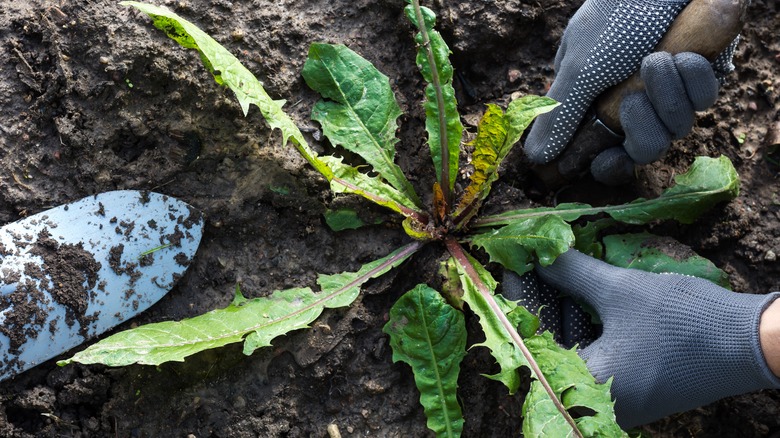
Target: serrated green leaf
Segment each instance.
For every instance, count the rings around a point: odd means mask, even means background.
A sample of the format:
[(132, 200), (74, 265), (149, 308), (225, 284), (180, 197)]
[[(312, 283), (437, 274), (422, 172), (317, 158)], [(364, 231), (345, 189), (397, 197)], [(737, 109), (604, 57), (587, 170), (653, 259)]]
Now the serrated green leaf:
[(412, 367), (417, 388), (420, 392), (420, 401), (424, 408), (427, 419), (427, 426), (439, 437), (459, 437), (462, 432), (464, 420), (457, 398), (457, 383), (461, 362), (466, 353), (465, 349), (467, 336), (464, 315), (449, 305), (439, 293), (425, 284), (421, 284), (405, 294), (394, 304), (390, 311), (390, 318), (383, 331), (390, 336), (390, 344), (393, 350), (393, 361), (406, 363)]
[(470, 178), (470, 182), (455, 211), (456, 222), (459, 226), (466, 224), (471, 217), (476, 214), (482, 203), (489, 193), (492, 185), (498, 178), (498, 171), (501, 164), (514, 145), (519, 141), (525, 130), (534, 118), (539, 115), (550, 111), (559, 104), (553, 99), (535, 96), (525, 96), (511, 102), (505, 114), (498, 106), (489, 104), (479, 123), (477, 137), (469, 144), (475, 148), (472, 157), (472, 163), (474, 170)]
[(378, 204), (409, 217), (421, 214), (413, 202), (399, 191), (384, 182), (379, 178), (360, 172), (358, 168), (343, 163), (342, 159), (330, 156), (322, 156), (321, 161), (331, 168), (334, 175), (331, 181), (331, 190), (335, 193), (351, 193), (358, 194)]
[[(485, 341), (475, 345), (488, 348), (500, 367), (498, 374), (486, 376), (492, 379), (502, 382), (513, 395), (519, 388), (521, 381), (518, 369), (522, 366), (530, 366), (520, 350), (515, 344), (512, 338), (480, 292), (478, 286), (468, 273), (465, 266), (460, 263), (456, 263), (457, 269), (463, 289), (463, 300), (479, 318), (479, 322), (485, 336)], [(538, 319), (526, 309), (500, 295), (494, 295), (497, 284), (489, 272), (482, 267), (476, 260), (468, 256), (469, 261), (478, 274), (479, 279), (490, 291), (502, 312), (506, 315), (513, 327), (519, 327), (519, 333), (523, 336), (529, 336), (536, 332), (539, 326)]]
[(521, 275), (533, 269), (534, 256), (543, 265), (549, 265), (561, 254), (569, 249), (574, 243), (574, 235), (569, 224), (557, 215), (549, 215), (541, 217), (534, 217), (510, 223), (500, 228), (491, 230), (470, 236), (468, 241), (471, 245), (484, 249), (488, 254), (492, 262), (496, 262)]
[[(420, 7), (423, 25), (419, 25), (417, 14), (413, 5), (407, 5), (404, 11), (410, 22), (421, 30), (414, 36), (418, 46), (416, 62), (423, 77), (428, 84), (425, 89), (426, 100), (423, 105), (426, 113), (426, 130), (428, 134), (428, 141), (438, 181), (442, 188), (451, 192), (457, 179), (460, 148), (463, 128), (457, 108), (457, 102), (452, 84), (453, 78), (453, 69), (449, 60), (450, 50), (438, 31), (434, 29), (436, 17), (433, 11), (424, 7)], [(447, 172), (447, 185), (442, 178), (442, 172)], [(443, 169), (445, 153), (447, 157), (447, 169)]]
[[(574, 420), (584, 437), (623, 437), (628, 435), (616, 424), (614, 405), (610, 392), (611, 380), (603, 384), (598, 384), (588, 370), (584, 362), (577, 354), (575, 349), (568, 350), (560, 347), (554, 340), (550, 331), (539, 335), (533, 336), (525, 340), (526, 345), (536, 359), (539, 366), (553, 390), (568, 411), (574, 408), (589, 415), (580, 416)], [(534, 381), (523, 405), (523, 432), (525, 436), (554, 438), (574, 436), (572, 430), (550, 399), (538, 381)]]
[(212, 311), (196, 317), (175, 322), (171, 321), (149, 324), (115, 334), (91, 346), (59, 364), (64, 365), (74, 361), (87, 364), (100, 363), (111, 366), (125, 366), (133, 363), (155, 365), (171, 361), (183, 361), (185, 357), (205, 350), (219, 347), (244, 340), (244, 354), (251, 354), (255, 349), (269, 345), (274, 338), (294, 330), (305, 328), (326, 308), (348, 306), (359, 294), (361, 285), (370, 279), (382, 275), (405, 260), (421, 246), (415, 242), (400, 249), (385, 257), (365, 265), (359, 271), (330, 275), (321, 275), (317, 279), (322, 291), (314, 293), (310, 288), (298, 288), (272, 292), (271, 296), (246, 300), (239, 294), (228, 307)]
[(575, 236), (575, 241), (574, 248), (583, 253), (591, 256), (595, 258), (601, 259), (603, 255), (603, 246), (599, 238), (599, 233), (603, 230), (615, 224), (616, 220), (609, 218), (605, 218), (594, 221), (588, 222), (584, 225), (580, 225), (576, 224), (572, 226), (572, 230)]
[(649, 233), (610, 235), (603, 238), (606, 252), (605, 261), (616, 266), (658, 273), (677, 273), (706, 279), (730, 290), (728, 275), (723, 271), (717, 268), (712, 262), (690, 250), (680, 253), (681, 245), (669, 238), (662, 238)]
[(554, 208), (545, 208), (514, 210), (496, 215), (483, 216), (472, 224), (473, 227), (489, 227), (500, 225), (527, 218), (555, 214), (570, 222), (582, 216), (606, 213), (615, 219), (629, 224), (643, 224), (653, 220), (673, 219), (683, 223), (690, 223), (703, 213), (718, 203), (734, 199), (739, 193), (739, 178), (729, 158), (722, 156), (718, 158), (697, 157), (688, 172), (675, 178), (676, 185), (664, 191), (657, 199), (638, 199), (630, 203), (615, 206), (595, 207), (579, 203), (562, 204)]
[(327, 99), (320, 101), (313, 107), (312, 118), (321, 124), (325, 135), (332, 143), (360, 155), (377, 173), (417, 206), (420, 202), (413, 188), (398, 165), (394, 163), (395, 153), (397, 119), (402, 113), (397, 103), (387, 77), (381, 73), (368, 61), (345, 46), (316, 43), (311, 45), (302, 73), (307, 85)]
[(234, 92), (245, 116), (247, 115), (251, 104), (256, 105), (271, 128), (282, 130), (283, 144), (290, 140), (306, 160), (318, 171), (330, 181), (332, 173), (328, 167), (318, 159), (317, 154), (311, 149), (298, 128), (292, 120), (283, 110), (284, 100), (273, 100), (264, 89), (261, 83), (239, 60), (212, 38), (193, 24), (164, 7), (131, 1), (120, 2), (120, 4), (134, 7), (152, 18), (154, 26), (163, 31), (185, 48), (197, 50), (201, 59), (218, 84), (227, 86)]

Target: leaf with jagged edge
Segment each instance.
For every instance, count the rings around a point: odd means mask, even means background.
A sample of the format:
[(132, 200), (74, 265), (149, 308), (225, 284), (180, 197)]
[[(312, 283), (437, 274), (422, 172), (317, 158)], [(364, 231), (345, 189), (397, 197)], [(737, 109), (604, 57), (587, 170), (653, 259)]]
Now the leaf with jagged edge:
[[(501, 368), (497, 374), (485, 376), (503, 383), (508, 389), (510, 394), (514, 394), (520, 386), (521, 378), (518, 369), (522, 366), (529, 367), (529, 364), (485, 299), (480, 293), (476, 284), (466, 271), (464, 266), (456, 262), (455, 264), (463, 290), (463, 300), (479, 318), (479, 322), (485, 336), (485, 341), (474, 346), (487, 347)], [(523, 337), (533, 335), (539, 327), (538, 318), (523, 307), (506, 299), (502, 295), (494, 294), (494, 298), (502, 312), (506, 315), (513, 327), (519, 327), (518, 331)], [(483, 268), (479, 262), (467, 255), (469, 260), (476, 271), (481, 281), (487, 286), (491, 293), (495, 291), (497, 283), (489, 272)]]
[(673, 219), (683, 223), (690, 223), (703, 213), (718, 203), (734, 199), (739, 193), (739, 178), (730, 160), (724, 156), (717, 158), (697, 157), (689, 170), (675, 178), (676, 185), (664, 191), (657, 199), (638, 199), (627, 204), (599, 207), (576, 203), (562, 204), (554, 208), (543, 208), (514, 210), (495, 215), (484, 216), (472, 222), (471, 227), (489, 227), (506, 224), (522, 219), (555, 214), (567, 221), (572, 221), (582, 216), (606, 213), (617, 220), (632, 224), (644, 224), (653, 220)]
[[(430, 150), (439, 184), (444, 188), (442, 172), (447, 172), (449, 184), (446, 190), (451, 193), (458, 173), (458, 164), (463, 128), (457, 108), (457, 101), (452, 83), (454, 70), (449, 60), (450, 50), (438, 31), (434, 29), (436, 17), (433, 11), (425, 7), (420, 7), (423, 23), (428, 39), (427, 45), (421, 32), (416, 33), (415, 38), (418, 48), (416, 63), (427, 84), (425, 90), (426, 99), (423, 105), (426, 113), (426, 128)], [(404, 10), (407, 17), (414, 26), (420, 29), (413, 5), (407, 5)], [(447, 154), (448, 169), (442, 170), (443, 154)], [(429, 49), (433, 59), (433, 67), (429, 61)], [(443, 108), (438, 107), (440, 97)]]
[(218, 84), (227, 86), (234, 92), (245, 116), (247, 115), (251, 104), (256, 105), (271, 128), (282, 130), (283, 144), (290, 140), (306, 160), (318, 171), (329, 180), (333, 177), (331, 170), (319, 160), (316, 153), (311, 149), (298, 128), (292, 120), (283, 110), (284, 100), (273, 100), (264, 89), (261, 82), (226, 49), (195, 25), (179, 16), (165, 7), (130, 1), (120, 2), (120, 4), (134, 7), (152, 18), (154, 26), (163, 31), (183, 47), (197, 50), (201, 59)]
[(576, 224), (572, 226), (572, 230), (575, 236), (575, 241), (574, 248), (583, 253), (599, 259), (602, 258), (604, 249), (599, 237), (599, 233), (603, 230), (612, 226), (618, 222), (611, 218), (604, 218), (589, 222), (583, 225)]
[(345, 46), (320, 43), (310, 45), (308, 56), (301, 73), (308, 86), (326, 98), (316, 103), (312, 111), (312, 118), (321, 124), (324, 134), (332, 144), (340, 146), (361, 156), (384, 179), (418, 206), (420, 202), (412, 186), (394, 160), (395, 154), (397, 119), (402, 113), (386, 76), (381, 73), (368, 61)]
[(532, 96), (525, 96), (511, 102), (508, 107), (506, 113), (497, 105), (489, 104), (478, 125), (478, 132), (476, 138), (469, 144), (475, 148), (471, 158), (474, 171), (470, 177), (470, 183), (466, 189), (455, 211), (454, 215), (458, 224), (466, 224), (471, 217), (477, 213), (481, 204), (489, 193), (492, 185), (498, 178), (498, 170), (504, 159), (521, 138), (525, 130), (537, 116), (550, 111), (559, 105), (555, 100), (546, 97)]
[(319, 159), (332, 169), (334, 176), (330, 183), (333, 193), (351, 193), (358, 194), (377, 204), (388, 208), (409, 217), (419, 213), (414, 202), (399, 191), (383, 181), (378, 177), (363, 173), (357, 168), (344, 163), (341, 158), (329, 156), (323, 156)]
[(502, 227), (469, 236), (468, 240), (471, 245), (484, 249), (488, 254), (492, 262), (496, 262), (520, 275), (532, 270), (535, 259), (545, 266), (550, 264), (561, 254), (569, 249), (574, 243), (574, 236), (570, 224), (557, 215), (550, 215), (539, 217), (534, 217), (510, 223)]
[[(603, 384), (597, 383), (587, 368), (584, 361), (577, 354), (575, 349), (568, 350), (561, 347), (555, 342), (550, 331), (525, 339), (525, 343), (535, 358), (544, 375), (555, 393), (569, 412), (573, 410), (581, 414), (574, 419), (583, 437), (624, 437), (628, 435), (617, 425), (614, 411), (614, 404), (610, 393), (611, 379)], [(572, 430), (552, 402), (540, 383), (534, 379), (523, 406), (523, 432), (525, 436), (558, 438), (573, 436)]]
[(133, 363), (155, 365), (171, 361), (183, 361), (186, 357), (198, 352), (223, 346), (232, 343), (244, 341), (244, 353), (248, 355), (258, 348), (271, 345), (273, 339), (294, 330), (305, 328), (322, 313), (323, 309), (347, 306), (358, 296), (362, 284), (387, 272), (407, 259), (421, 246), (415, 241), (382, 258), (362, 266), (358, 271), (329, 275), (319, 275), (318, 282), (322, 291), (314, 292), (309, 288), (297, 288), (272, 292), (270, 296), (251, 299), (245, 299), (237, 288), (235, 300), (226, 308), (214, 310), (202, 315), (180, 321), (171, 321), (149, 324), (115, 334), (58, 363), (60, 365), (76, 362), (87, 364), (100, 363), (111, 366), (125, 366)]
[[(507, 315), (509, 324), (516, 325), (522, 320), (527, 324), (518, 326), (517, 333), (525, 339), (516, 343), (510, 337), (504, 325), (488, 305), (484, 292), (494, 290), (496, 284), (488, 272), (471, 257), (448, 243), (448, 249), (455, 259), (464, 291), (464, 299), (479, 317), (486, 339), (482, 346), (487, 346), (501, 367), (501, 372), (491, 377), (504, 383), (512, 393), (517, 376), (516, 370), (519, 366), (536, 367), (532, 374), (535, 378), (524, 408), (524, 422), (530, 423), (524, 431), (526, 436), (564, 437), (576, 435), (572, 430), (574, 423), (583, 436), (623, 436), (615, 421), (614, 406), (609, 391), (609, 384), (599, 385), (587, 369), (584, 362), (574, 350), (566, 350), (557, 345), (549, 332), (537, 335), (538, 319), (522, 307), (503, 299), (495, 304), (503, 311), (511, 310)], [(520, 344), (525, 346), (529, 359), (519, 350)], [(548, 383), (550, 391), (544, 388), (541, 382), (542, 378)], [(572, 413), (585, 416), (574, 420)], [(524, 311), (523, 315), (512, 315), (520, 310)], [(488, 297), (501, 297), (490, 293)], [(561, 406), (554, 406), (559, 399)], [(470, 273), (466, 265), (472, 268)]]
[(465, 349), (467, 336), (464, 314), (448, 304), (439, 292), (424, 284), (420, 284), (405, 294), (392, 306), (388, 323), (384, 326), (383, 331), (389, 335), (392, 349), (394, 362), (403, 361), (412, 367), (416, 385), (420, 393), (420, 401), (424, 408), (428, 428), (435, 432), (438, 437), (459, 437), (462, 432), (464, 421), (457, 397), (457, 382), (460, 370), (460, 364), (466, 353)]

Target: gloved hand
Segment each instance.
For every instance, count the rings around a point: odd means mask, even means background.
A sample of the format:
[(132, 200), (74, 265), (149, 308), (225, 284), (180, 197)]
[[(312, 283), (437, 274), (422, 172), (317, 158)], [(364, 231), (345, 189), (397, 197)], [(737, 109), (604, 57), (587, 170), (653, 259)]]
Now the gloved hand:
[(716, 101), (719, 85), (716, 75), (723, 76), (732, 70), (731, 59), (736, 42), (718, 58), (713, 66), (702, 56), (692, 53), (684, 53), (673, 56), (664, 52), (650, 53), (676, 16), (687, 4), (688, 0), (587, 0), (573, 17), (565, 31), (555, 59), (556, 78), (547, 95), (562, 103), (555, 110), (537, 118), (525, 143), (526, 154), (533, 163), (542, 164), (554, 160), (566, 147), (595, 98), (608, 88), (623, 81), (639, 68), (647, 90), (625, 97), (620, 110), (621, 122), (626, 135), (625, 147), (606, 150), (593, 161), (591, 170), (597, 180), (609, 184), (625, 182), (633, 173), (634, 164), (647, 164), (662, 157), (673, 139), (681, 138), (692, 129), (695, 111), (704, 110)]
[[(616, 413), (619, 424), (626, 428), (644, 424), (673, 413), (689, 410), (725, 397), (763, 389), (780, 387), (780, 378), (774, 375), (767, 364), (759, 335), (759, 325), (762, 313), (780, 294), (756, 295), (731, 292), (705, 280), (674, 274), (655, 274), (642, 271), (615, 267), (571, 249), (562, 255), (551, 266), (535, 270), (542, 280), (561, 292), (585, 303), (597, 312), (603, 323), (603, 334), (594, 342), (578, 352), (598, 381), (603, 382), (613, 375), (612, 394), (616, 401)], [(521, 282), (510, 282), (505, 275), (504, 285), (505, 295), (527, 295), (526, 291), (511, 288), (524, 286)]]

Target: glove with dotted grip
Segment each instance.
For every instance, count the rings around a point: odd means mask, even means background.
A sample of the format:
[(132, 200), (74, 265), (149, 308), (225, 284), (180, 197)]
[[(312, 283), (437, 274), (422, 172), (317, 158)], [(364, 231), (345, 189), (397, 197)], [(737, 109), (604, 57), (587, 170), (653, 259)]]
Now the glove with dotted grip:
[(640, 68), (647, 91), (627, 96), (620, 108), (621, 121), (626, 134), (625, 146), (604, 152), (594, 160), (591, 170), (597, 180), (610, 184), (621, 184), (633, 173), (633, 163), (644, 164), (660, 159), (673, 139), (680, 138), (689, 132), (693, 124), (694, 112), (706, 109), (716, 101), (719, 85), (718, 76), (723, 76), (733, 69), (730, 61), (736, 41), (712, 65), (702, 56), (690, 52), (673, 55), (663, 52), (651, 53), (673, 20), (686, 5), (689, 0), (587, 0), (572, 18), (564, 33), (555, 60), (556, 77), (547, 95), (562, 103), (556, 110), (537, 118), (525, 143), (525, 153), (536, 164), (548, 163), (558, 157), (568, 144), (593, 101), (606, 89), (623, 81)]
[[(703, 279), (675, 274), (657, 274), (631, 269), (618, 268), (574, 250), (562, 254), (551, 266), (536, 269), (539, 278), (553, 288), (591, 307), (603, 321), (603, 332), (599, 338), (578, 352), (598, 381), (603, 382), (614, 375), (612, 394), (615, 399), (617, 420), (622, 427), (631, 427), (647, 423), (673, 413), (689, 410), (725, 397), (763, 389), (780, 387), (780, 379), (769, 369), (761, 347), (758, 328), (762, 311), (780, 296), (780, 292), (763, 295), (746, 294), (731, 292)], [(510, 280), (506, 274), (503, 285), (505, 295), (513, 299), (526, 297), (539, 290), (521, 288), (529, 281)]]

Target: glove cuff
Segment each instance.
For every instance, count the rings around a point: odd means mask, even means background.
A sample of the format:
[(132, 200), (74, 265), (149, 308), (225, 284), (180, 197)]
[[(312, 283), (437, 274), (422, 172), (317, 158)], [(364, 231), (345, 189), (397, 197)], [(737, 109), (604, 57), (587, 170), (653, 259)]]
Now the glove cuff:
[(751, 338), (751, 344), (756, 362), (755, 374), (758, 385), (755, 389), (776, 388), (780, 388), (780, 377), (776, 376), (769, 367), (761, 345), (759, 329), (761, 318), (764, 312), (776, 299), (780, 298), (780, 292), (774, 292), (764, 296), (757, 311), (754, 315), (751, 324), (754, 329)]

